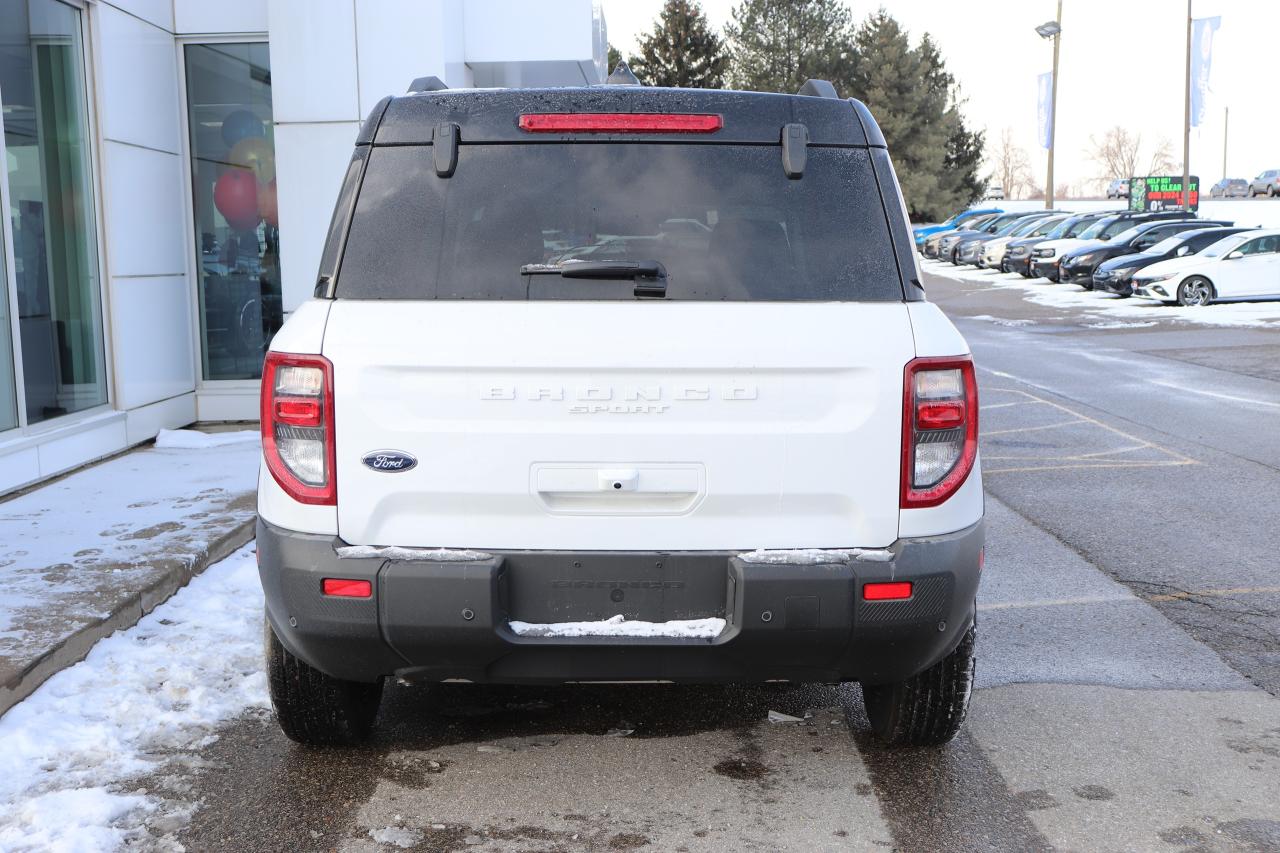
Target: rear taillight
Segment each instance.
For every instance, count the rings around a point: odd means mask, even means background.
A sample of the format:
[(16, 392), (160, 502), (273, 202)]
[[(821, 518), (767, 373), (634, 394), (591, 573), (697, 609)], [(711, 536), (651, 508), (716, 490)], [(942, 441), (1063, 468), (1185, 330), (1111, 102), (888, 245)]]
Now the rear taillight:
[(332, 364), (324, 356), (268, 352), (265, 360), (261, 390), (261, 425), (264, 456), (267, 466), (277, 483), (295, 500), (309, 504), (336, 505), (334, 408)]
[(900, 506), (905, 509), (930, 507), (942, 503), (958, 490), (972, 470), (977, 455), (978, 435), (978, 396), (972, 359), (967, 357), (919, 358), (909, 362), (905, 369), (901, 490)]

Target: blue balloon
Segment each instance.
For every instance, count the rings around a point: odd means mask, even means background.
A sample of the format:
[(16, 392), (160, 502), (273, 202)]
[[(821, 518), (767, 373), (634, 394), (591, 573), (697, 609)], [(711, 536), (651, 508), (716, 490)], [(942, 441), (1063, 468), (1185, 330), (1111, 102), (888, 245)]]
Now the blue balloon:
[(244, 138), (265, 136), (265, 129), (262, 122), (250, 111), (242, 109), (231, 112), (225, 117), (222, 124), (221, 133), (224, 142), (228, 147), (232, 147)]

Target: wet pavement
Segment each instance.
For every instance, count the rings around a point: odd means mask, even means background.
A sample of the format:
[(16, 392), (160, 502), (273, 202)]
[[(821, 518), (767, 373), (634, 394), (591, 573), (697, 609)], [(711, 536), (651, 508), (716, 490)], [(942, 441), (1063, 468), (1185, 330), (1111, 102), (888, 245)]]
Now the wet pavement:
[[(1139, 329), (1091, 330), (1060, 309), (1030, 305), (1017, 294), (928, 276), (929, 295), (957, 319), (979, 358), (989, 545), (979, 603), (977, 688), (965, 730), (949, 748), (889, 751), (870, 737), (858, 687), (629, 685), (550, 688), (389, 685), (375, 738), (360, 749), (307, 750), (285, 741), (267, 715), (253, 714), (226, 727), (215, 742), (139, 785), (200, 806), (177, 838), (190, 850), (370, 851), (851, 850), (1056, 850), (1265, 851), (1280, 849), (1280, 551), (1274, 508), (1280, 501), (1280, 378), (1259, 348), (1276, 347), (1276, 329), (1206, 329), (1165, 322)], [(771, 724), (771, 709), (801, 719)], [(976, 316), (1031, 321), (1009, 327)]]

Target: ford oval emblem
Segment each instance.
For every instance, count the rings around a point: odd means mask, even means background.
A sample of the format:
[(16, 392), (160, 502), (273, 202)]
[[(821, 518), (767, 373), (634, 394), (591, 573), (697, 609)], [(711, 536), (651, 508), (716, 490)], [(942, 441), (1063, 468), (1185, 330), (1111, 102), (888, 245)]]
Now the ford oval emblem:
[(401, 472), (409, 470), (417, 466), (417, 459), (410, 454), (395, 450), (379, 450), (367, 454), (363, 457), (362, 461), (365, 466), (373, 470), (383, 472)]

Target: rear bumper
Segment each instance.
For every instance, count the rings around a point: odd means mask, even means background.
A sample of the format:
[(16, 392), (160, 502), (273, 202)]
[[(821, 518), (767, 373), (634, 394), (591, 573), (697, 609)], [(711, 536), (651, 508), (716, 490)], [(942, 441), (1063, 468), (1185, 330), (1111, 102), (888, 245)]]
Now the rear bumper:
[[(334, 677), (363, 682), (392, 675), (434, 681), (457, 679), (488, 683), (559, 683), (577, 681), (759, 682), (769, 680), (884, 683), (902, 680), (930, 666), (953, 649), (973, 621), (984, 535), (983, 522), (952, 534), (895, 542), (891, 562), (836, 561), (814, 565), (748, 563), (729, 552), (507, 552), (462, 562), (337, 557), (335, 537), (290, 532), (258, 520), (258, 554), (269, 622), (285, 646), (295, 655)], [(508, 622), (596, 621), (618, 614), (647, 621), (722, 617), (727, 626), (715, 639), (518, 637)], [(861, 601), (863, 583), (888, 580), (913, 582), (913, 595), (905, 601)], [(323, 596), (323, 578), (369, 579), (375, 592), (369, 600)]]

